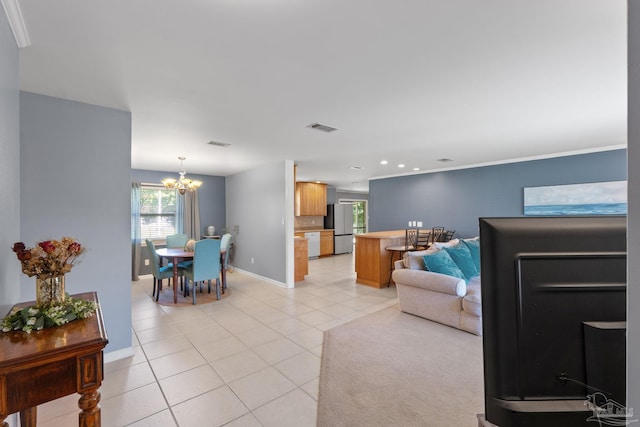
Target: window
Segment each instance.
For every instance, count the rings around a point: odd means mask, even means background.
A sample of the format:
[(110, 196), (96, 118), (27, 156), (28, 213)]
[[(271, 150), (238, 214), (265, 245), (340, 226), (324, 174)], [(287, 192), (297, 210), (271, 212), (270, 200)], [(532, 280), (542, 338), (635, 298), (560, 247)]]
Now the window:
[(140, 193), (141, 201), (140, 217), (141, 215), (141, 238), (143, 242), (145, 239), (156, 240), (164, 240), (166, 236), (176, 233), (176, 196), (177, 192), (174, 190), (168, 190), (161, 187), (146, 186), (142, 185)]
[(340, 198), (339, 203), (353, 203), (353, 227), (354, 241), (355, 239), (355, 234), (359, 234), (366, 233), (367, 229), (367, 200), (355, 199), (344, 199)]

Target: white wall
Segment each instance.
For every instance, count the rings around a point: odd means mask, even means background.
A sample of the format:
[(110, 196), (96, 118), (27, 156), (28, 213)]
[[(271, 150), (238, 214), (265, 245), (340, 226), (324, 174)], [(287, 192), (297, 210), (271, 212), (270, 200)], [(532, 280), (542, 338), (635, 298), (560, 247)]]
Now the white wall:
[[(75, 237), (88, 249), (81, 262), (66, 276), (66, 289), (70, 294), (88, 291), (97, 291), (101, 304), (109, 341), (105, 353), (131, 348), (130, 216), (131, 160), (131, 113), (27, 92), (20, 92), (20, 141), (21, 213), (20, 237), (29, 247), (41, 240), (66, 236)], [(20, 300), (33, 300), (35, 296), (34, 279), (21, 275)]]

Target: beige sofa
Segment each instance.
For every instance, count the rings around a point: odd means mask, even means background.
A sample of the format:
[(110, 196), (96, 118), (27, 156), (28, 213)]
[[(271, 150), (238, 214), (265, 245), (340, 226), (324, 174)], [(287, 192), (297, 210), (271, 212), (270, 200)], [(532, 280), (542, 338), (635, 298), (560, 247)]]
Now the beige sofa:
[(482, 335), (482, 322), (480, 280), (480, 276), (475, 277), (467, 283), (462, 279), (446, 275), (424, 270), (424, 263), (422, 257), (426, 251), (408, 252), (404, 259), (396, 262), (392, 277), (396, 285), (400, 308), (404, 312), (412, 314), (469, 332), (478, 335)]

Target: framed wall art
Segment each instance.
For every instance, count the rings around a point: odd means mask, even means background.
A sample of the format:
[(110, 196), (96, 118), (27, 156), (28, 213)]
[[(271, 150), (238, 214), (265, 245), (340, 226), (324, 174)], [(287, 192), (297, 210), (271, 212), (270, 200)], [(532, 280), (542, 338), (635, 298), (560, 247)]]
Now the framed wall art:
[(627, 215), (627, 181), (612, 181), (606, 182), (534, 187), (524, 187), (524, 216), (588, 215)]

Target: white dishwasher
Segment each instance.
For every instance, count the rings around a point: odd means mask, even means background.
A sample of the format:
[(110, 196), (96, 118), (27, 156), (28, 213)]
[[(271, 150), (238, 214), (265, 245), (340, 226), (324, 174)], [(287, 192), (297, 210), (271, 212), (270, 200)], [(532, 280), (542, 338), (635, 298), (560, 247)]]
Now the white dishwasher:
[(305, 236), (308, 240), (308, 258), (318, 258), (320, 254), (320, 232), (305, 232)]

